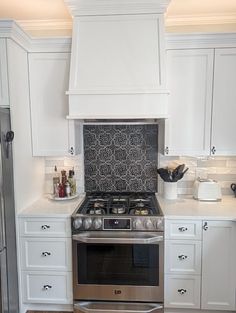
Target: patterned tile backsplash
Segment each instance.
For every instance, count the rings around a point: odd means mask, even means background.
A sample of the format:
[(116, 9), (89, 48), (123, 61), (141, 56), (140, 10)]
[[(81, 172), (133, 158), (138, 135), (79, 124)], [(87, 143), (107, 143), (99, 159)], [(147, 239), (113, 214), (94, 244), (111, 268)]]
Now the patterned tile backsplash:
[(118, 191), (146, 191), (155, 192), (157, 189), (157, 174), (156, 174), (158, 150), (158, 126), (154, 124), (133, 125), (84, 125), (84, 160), (85, 182), (85, 191), (89, 192), (98, 191), (109, 191), (113, 192)]
[[(178, 194), (192, 194), (194, 180), (199, 176), (203, 178), (208, 178), (213, 179), (218, 181), (220, 185), (222, 190), (222, 194), (227, 195), (233, 195), (233, 194), (230, 188), (231, 183), (236, 183), (236, 157), (215, 157), (210, 158), (178, 157), (166, 157), (160, 154), (159, 161), (159, 167), (164, 167), (172, 165), (172, 166), (176, 166), (184, 163), (189, 169), (183, 179), (178, 182)], [(159, 178), (160, 184), (160, 193), (162, 190), (162, 184)]]

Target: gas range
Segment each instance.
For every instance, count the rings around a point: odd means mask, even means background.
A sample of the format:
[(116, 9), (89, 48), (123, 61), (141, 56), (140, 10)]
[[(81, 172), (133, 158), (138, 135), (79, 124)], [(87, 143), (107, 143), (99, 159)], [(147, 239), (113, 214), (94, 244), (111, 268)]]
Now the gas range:
[(139, 231), (164, 231), (164, 225), (163, 216), (156, 198), (155, 193), (149, 193), (145, 192), (139, 193), (105, 193), (99, 192), (101, 193), (87, 193), (83, 202), (77, 210), (72, 216), (72, 233), (75, 234), (81, 231)]

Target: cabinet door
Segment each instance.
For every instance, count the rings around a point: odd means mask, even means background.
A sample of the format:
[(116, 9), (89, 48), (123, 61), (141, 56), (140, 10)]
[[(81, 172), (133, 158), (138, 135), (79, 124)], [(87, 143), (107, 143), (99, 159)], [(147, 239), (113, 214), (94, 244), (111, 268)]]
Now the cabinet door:
[(169, 100), (169, 116), (168, 128), (166, 131), (166, 149), (165, 153), (169, 155), (208, 155), (210, 147), (210, 134), (211, 112), (212, 90), (213, 66), (213, 49), (196, 49), (190, 50), (167, 50), (167, 87), (170, 91)]
[(8, 83), (7, 62), (6, 49), (6, 40), (4, 39), (0, 39), (0, 106), (3, 107), (7, 107), (9, 106), (9, 102)]
[(203, 230), (203, 250), (202, 273), (202, 309), (225, 310), (235, 310), (235, 300), (236, 278), (235, 264), (236, 264), (235, 256), (236, 238), (236, 223), (225, 221), (206, 221), (206, 230)]
[(68, 112), (68, 100), (65, 93), (68, 88), (69, 76), (69, 69), (70, 53), (31, 53), (29, 57), (30, 86), (31, 108), (33, 156), (64, 156), (69, 154), (69, 123), (66, 119)]
[(214, 82), (213, 105), (212, 130), (212, 135), (211, 148), (212, 154), (219, 155), (236, 155), (235, 125), (236, 107), (236, 90), (235, 86), (236, 76), (236, 48), (229, 48), (225, 49), (215, 49), (215, 63)]

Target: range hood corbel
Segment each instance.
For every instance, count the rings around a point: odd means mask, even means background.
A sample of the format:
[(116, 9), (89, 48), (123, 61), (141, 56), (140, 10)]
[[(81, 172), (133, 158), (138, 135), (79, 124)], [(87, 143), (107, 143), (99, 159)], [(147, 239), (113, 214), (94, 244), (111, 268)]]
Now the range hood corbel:
[(166, 82), (165, 76), (164, 13), (170, 0), (65, 0), (73, 16), (73, 32), (69, 90), (67, 93), (69, 97), (69, 119), (140, 119), (166, 118), (168, 113)]

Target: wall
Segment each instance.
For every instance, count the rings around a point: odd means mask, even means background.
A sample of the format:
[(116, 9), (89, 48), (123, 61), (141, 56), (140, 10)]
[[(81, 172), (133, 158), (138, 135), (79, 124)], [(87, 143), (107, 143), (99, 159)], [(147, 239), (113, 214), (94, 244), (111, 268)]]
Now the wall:
[[(216, 180), (219, 182), (222, 189), (222, 194), (226, 195), (233, 194), (230, 188), (231, 183), (236, 183), (236, 157), (217, 157), (211, 158), (177, 157), (166, 157), (160, 154), (159, 161), (159, 167), (164, 167), (172, 165), (176, 166), (184, 163), (189, 169), (185, 176), (178, 183), (178, 194), (192, 194), (192, 189), (194, 181), (196, 177), (200, 176), (204, 178), (208, 178)], [(159, 191), (162, 191), (161, 185)]]

